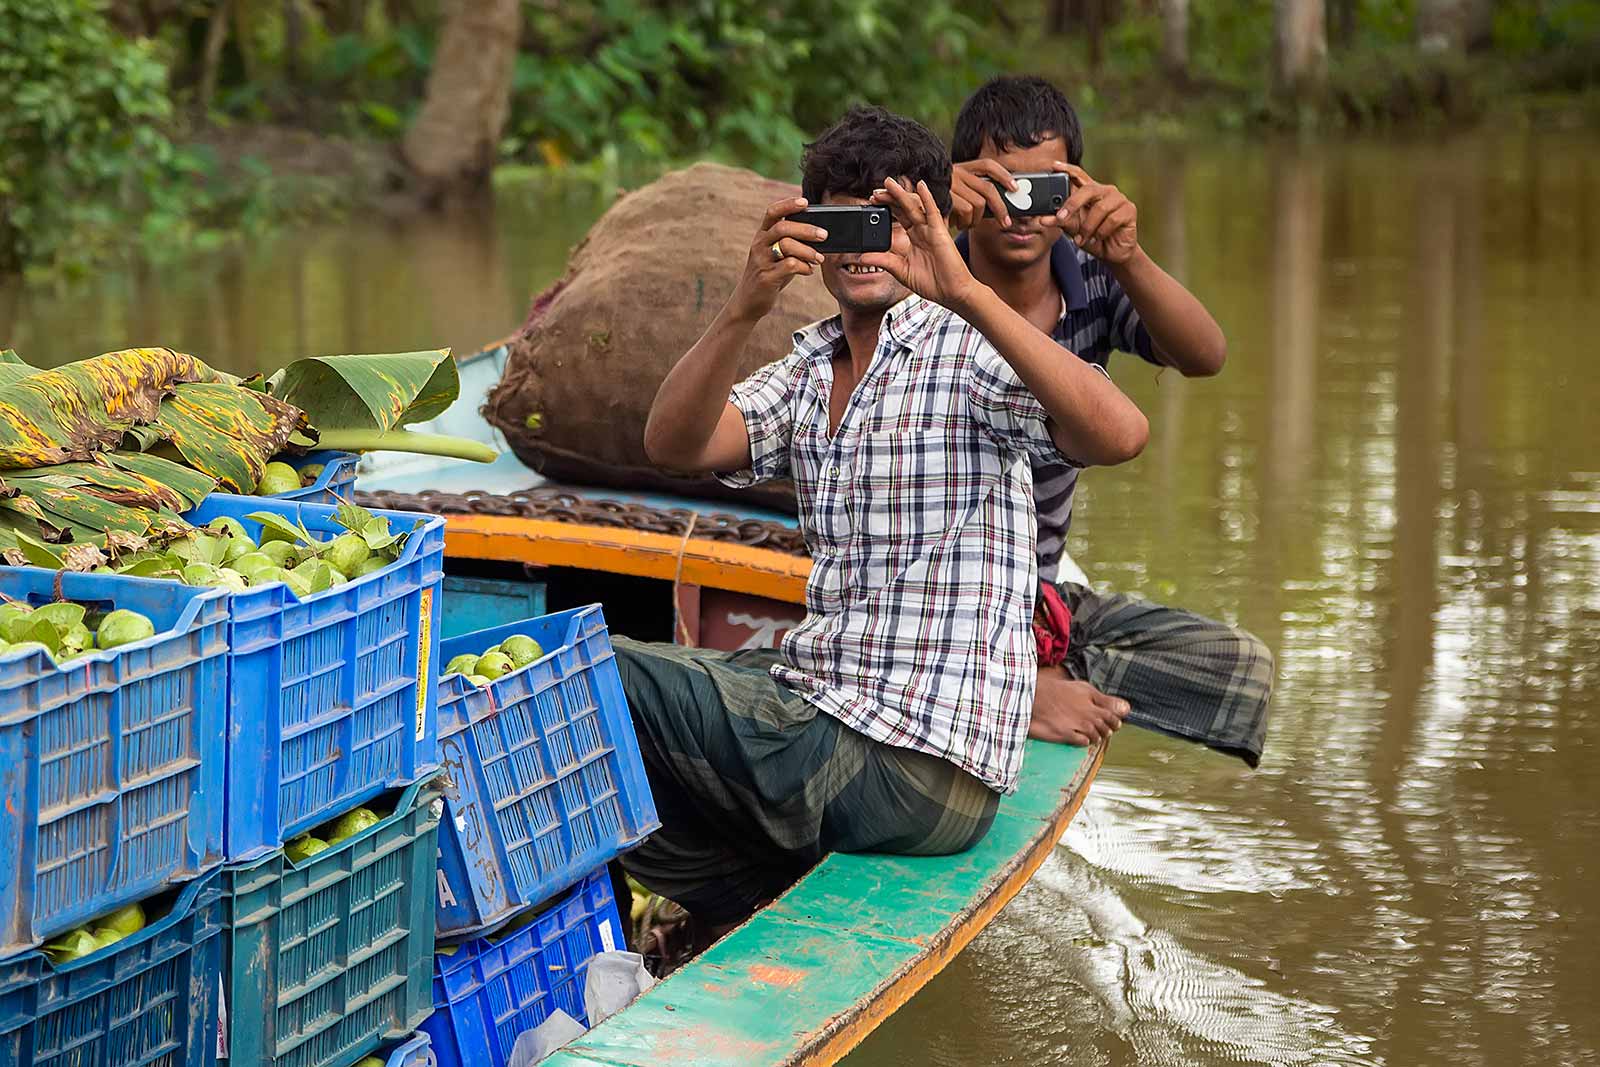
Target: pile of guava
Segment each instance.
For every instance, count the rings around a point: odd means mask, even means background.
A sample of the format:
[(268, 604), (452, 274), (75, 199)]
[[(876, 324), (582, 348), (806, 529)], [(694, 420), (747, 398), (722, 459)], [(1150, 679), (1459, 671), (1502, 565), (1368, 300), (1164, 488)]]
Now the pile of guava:
[(443, 675), (464, 674), (474, 686), (485, 687), (493, 681), (527, 666), (546, 655), (542, 647), (533, 637), (517, 634), (508, 637), (498, 644), (477, 655), (466, 653), (452, 658), (443, 671)]
[(84, 605), (64, 601), (35, 606), (17, 600), (0, 600), (0, 657), (44, 650), (60, 665), (97, 650), (109, 650), (155, 636), (156, 629), (151, 619), (135, 611), (118, 609), (92, 616)]
[(138, 902), (91, 921), (56, 938), (44, 946), (44, 951), (55, 964), (63, 964), (83, 957), (115, 943), (144, 929), (147, 919), (143, 908)]
[(285, 855), (292, 861), (301, 862), (380, 822), (384, 816), (369, 807), (363, 806), (346, 812), (327, 824), (299, 835), (285, 845)]
[(408, 532), (394, 533), (388, 519), (353, 505), (339, 506), (334, 521), (345, 531), (330, 537), (317, 537), (301, 523), (266, 511), (245, 516), (260, 527), (259, 539), (253, 539), (242, 521), (223, 516), (159, 548), (147, 547), (118, 558), (114, 564), (97, 566), (94, 572), (177, 580), (189, 585), (224, 588), (236, 593), (281, 581), (302, 599), (380, 571), (399, 559)]

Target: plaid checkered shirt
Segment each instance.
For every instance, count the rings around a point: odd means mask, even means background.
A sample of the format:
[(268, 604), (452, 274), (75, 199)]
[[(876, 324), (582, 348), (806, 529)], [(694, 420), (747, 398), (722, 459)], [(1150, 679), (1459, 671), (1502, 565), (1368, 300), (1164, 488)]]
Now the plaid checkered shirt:
[(751, 469), (718, 475), (728, 485), (741, 488), (784, 476), (795, 482), (801, 526), (814, 560), (807, 586), (807, 618), (785, 636), (773, 675), (829, 714), (871, 739), (944, 757), (999, 792), (1015, 788), (1036, 682), (1035, 642), (1030, 627), (1036, 580), (1032, 464), (1068, 462), (1052, 443), (1043, 407), (978, 330), (939, 305), (911, 296), (887, 312), (869, 368), (852, 395), (833, 438), (828, 437), (832, 358), (844, 338), (837, 316), (796, 332), (793, 352), (734, 387), (729, 400), (743, 413), (752, 455)]

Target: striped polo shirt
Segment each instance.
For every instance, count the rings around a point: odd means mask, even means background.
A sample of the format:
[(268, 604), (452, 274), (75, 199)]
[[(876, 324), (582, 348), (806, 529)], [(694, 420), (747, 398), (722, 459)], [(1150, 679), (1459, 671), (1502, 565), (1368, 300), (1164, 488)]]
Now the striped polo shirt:
[[(1051, 270), (1063, 298), (1063, 311), (1050, 337), (1079, 358), (1106, 370), (1111, 352), (1115, 349), (1137, 355), (1153, 364), (1158, 364), (1150, 336), (1133, 304), (1107, 266), (1063, 236), (1051, 247)], [(1064, 552), (1079, 469), (1072, 466), (1034, 463), (1034, 489), (1038, 519), (1038, 572), (1041, 580), (1056, 581), (1060, 558)], [(962, 257), (970, 259), (968, 235), (964, 233), (956, 239)]]

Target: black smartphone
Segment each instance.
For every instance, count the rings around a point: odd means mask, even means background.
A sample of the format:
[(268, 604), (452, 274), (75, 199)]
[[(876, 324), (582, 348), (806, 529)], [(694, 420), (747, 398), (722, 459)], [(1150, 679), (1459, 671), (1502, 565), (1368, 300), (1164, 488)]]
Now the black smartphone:
[(803, 242), (825, 253), (879, 252), (889, 250), (891, 242), (892, 215), (888, 208), (872, 205), (857, 206), (823, 206), (813, 207), (787, 216), (789, 220), (816, 226), (827, 231), (828, 237), (822, 242)]
[(1017, 189), (1009, 190), (995, 182), (1012, 213), (1021, 216), (1053, 215), (1064, 205), (1070, 194), (1070, 179), (1066, 173), (1051, 173), (1013, 174)]

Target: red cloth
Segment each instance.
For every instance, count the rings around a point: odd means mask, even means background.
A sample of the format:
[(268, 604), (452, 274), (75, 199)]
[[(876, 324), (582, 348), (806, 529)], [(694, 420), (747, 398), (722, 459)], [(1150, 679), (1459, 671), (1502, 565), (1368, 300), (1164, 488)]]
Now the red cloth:
[(1068, 652), (1071, 623), (1071, 614), (1055, 587), (1047, 582), (1041, 582), (1039, 599), (1032, 626), (1037, 644), (1037, 654), (1039, 666), (1059, 666), (1064, 662)]

